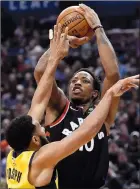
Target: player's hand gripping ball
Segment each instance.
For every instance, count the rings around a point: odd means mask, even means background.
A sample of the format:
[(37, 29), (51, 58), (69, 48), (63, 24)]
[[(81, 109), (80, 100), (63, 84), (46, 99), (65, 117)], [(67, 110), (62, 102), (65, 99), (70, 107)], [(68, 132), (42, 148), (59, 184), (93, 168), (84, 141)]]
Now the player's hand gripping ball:
[(79, 37), (80, 38), (86, 36), (90, 36), (92, 32), (92, 30), (86, 20), (84, 16), (80, 12), (80, 7), (78, 6), (73, 6), (69, 7), (63, 10), (60, 14), (57, 19), (57, 24), (60, 23), (61, 23), (62, 29), (63, 33), (64, 32), (66, 27), (68, 27), (68, 35), (73, 36)]

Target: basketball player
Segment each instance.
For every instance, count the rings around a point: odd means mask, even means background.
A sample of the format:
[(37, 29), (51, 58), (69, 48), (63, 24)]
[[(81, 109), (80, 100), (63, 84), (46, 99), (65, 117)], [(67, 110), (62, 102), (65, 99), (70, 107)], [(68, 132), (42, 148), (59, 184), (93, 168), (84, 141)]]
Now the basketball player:
[[(114, 50), (110, 42), (105, 33), (97, 14), (88, 6), (81, 4), (81, 13), (85, 15), (88, 23), (93, 30), (93, 34), (95, 34), (99, 53), (102, 64), (105, 71), (105, 78), (102, 87), (102, 93), (100, 90), (100, 84), (98, 79), (87, 69), (82, 69), (76, 72), (72, 78), (69, 83), (69, 99), (65, 96), (61, 89), (57, 87), (55, 80), (54, 82), (51, 97), (48, 105), (46, 109), (46, 127), (48, 132), (46, 134), (50, 134), (50, 141), (57, 141), (62, 139), (68, 136), (82, 124), (84, 119), (86, 118), (95, 107), (96, 99), (99, 97), (101, 92), (101, 99), (107, 90), (115, 83), (119, 80), (119, 73), (118, 69), (117, 60)], [(112, 98), (112, 103), (110, 107), (108, 115), (101, 129), (98, 133), (94, 139), (93, 137), (89, 143), (80, 147), (76, 152), (59, 163), (57, 167), (58, 172), (59, 184), (59, 189), (65, 189), (69, 188), (73, 189), (80, 188), (98, 188), (104, 185), (108, 170), (109, 161), (108, 150), (108, 139), (109, 131), (111, 126), (114, 121), (115, 115), (117, 111), (119, 101), (119, 97)], [(38, 63), (35, 69), (34, 75), (37, 83), (38, 83), (43, 73), (46, 66), (49, 55), (49, 50), (43, 54)], [(72, 47), (76, 47), (80, 45), (79, 41), (77, 42), (75, 37), (75, 40), (71, 40)]]
[(48, 103), (51, 93), (53, 83), (53, 79), (56, 68), (59, 62), (63, 57), (67, 55), (69, 47), (67, 38), (68, 28), (65, 29), (65, 34), (61, 34), (60, 30), (58, 28), (58, 34), (55, 26), (54, 36), (53, 40), (51, 37), (50, 53), (51, 53), (49, 61), (46, 69), (42, 77), (36, 90), (32, 100), (31, 107), (27, 115), (21, 116), (14, 119), (6, 130), (6, 138), (9, 144), (13, 149), (9, 154), (7, 158), (6, 173), (8, 188), (15, 189), (25, 188), (56, 189), (55, 180), (55, 165), (64, 158), (73, 153), (82, 145), (89, 141), (91, 138), (95, 136), (100, 129), (106, 118), (108, 114), (112, 99), (116, 96), (121, 95), (132, 87), (136, 87), (138, 82), (138, 76), (134, 76), (120, 81), (108, 90), (99, 104), (95, 109), (85, 120), (79, 129), (78, 129), (68, 137), (58, 142), (54, 142), (49, 144), (45, 136), (45, 130), (41, 127), (40, 122), (42, 120), (43, 114)]

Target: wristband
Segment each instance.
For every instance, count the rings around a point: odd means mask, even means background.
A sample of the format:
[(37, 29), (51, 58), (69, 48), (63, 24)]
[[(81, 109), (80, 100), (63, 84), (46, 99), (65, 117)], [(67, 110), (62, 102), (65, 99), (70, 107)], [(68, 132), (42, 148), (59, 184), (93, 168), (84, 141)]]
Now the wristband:
[(99, 28), (103, 28), (103, 26), (101, 25), (96, 26), (93, 30), (94, 33), (95, 31), (95, 30)]

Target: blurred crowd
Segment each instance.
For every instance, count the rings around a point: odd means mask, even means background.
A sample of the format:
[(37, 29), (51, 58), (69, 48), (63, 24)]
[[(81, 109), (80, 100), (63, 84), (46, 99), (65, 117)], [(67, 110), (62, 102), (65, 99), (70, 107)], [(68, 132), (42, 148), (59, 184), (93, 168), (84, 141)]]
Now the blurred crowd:
[[(49, 47), (48, 30), (53, 24), (53, 19), (49, 21), (37, 20), (33, 17), (30, 17), (26, 20), (22, 18), (20, 25), (17, 25), (11, 36), (5, 36), (2, 32), (1, 57), (1, 66), (2, 70), (1, 77), (2, 77), (1, 84), (1, 122), (2, 126), (1, 135), (1, 142), (0, 144), (2, 161), (0, 166), (1, 172), (1, 179), (5, 179), (5, 170), (6, 156), (10, 149), (4, 137), (4, 131), (14, 117), (24, 114), (28, 111), (36, 86), (33, 74), (36, 65), (39, 58)], [(139, 125), (140, 109), (139, 105), (140, 95), (138, 95), (138, 90), (133, 90), (123, 95), (121, 99), (119, 108), (114, 125), (111, 130), (109, 141), (109, 147), (110, 161), (108, 175), (106, 185), (104, 188), (109, 189), (135, 189), (139, 188), (139, 181), (140, 177), (139, 173), (140, 163), (140, 138)], [(95, 37), (90, 42), (76, 49), (70, 49), (69, 55), (59, 64), (56, 74), (56, 79), (58, 84), (66, 94), (69, 80), (75, 71), (82, 67), (89, 67), (102, 81), (104, 77), (104, 72), (99, 57)], [(129, 32), (120, 31), (114, 29), (113, 32), (106, 32), (116, 52), (118, 59), (121, 78), (140, 73), (138, 61), (140, 57), (139, 44), (139, 36), (137, 32), (133, 31)]]

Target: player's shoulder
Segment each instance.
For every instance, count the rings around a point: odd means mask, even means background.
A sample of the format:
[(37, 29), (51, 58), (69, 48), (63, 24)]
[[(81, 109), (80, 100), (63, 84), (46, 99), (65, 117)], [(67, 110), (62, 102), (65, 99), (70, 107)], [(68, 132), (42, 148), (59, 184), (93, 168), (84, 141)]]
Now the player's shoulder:
[(15, 150), (11, 149), (8, 154), (7, 156), (7, 160), (9, 157), (12, 157), (14, 151)]
[(59, 115), (52, 123), (47, 126), (52, 127), (53, 127), (60, 124), (65, 118), (67, 115), (69, 111), (70, 106), (70, 102), (68, 99), (67, 102), (63, 110)]

